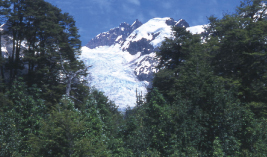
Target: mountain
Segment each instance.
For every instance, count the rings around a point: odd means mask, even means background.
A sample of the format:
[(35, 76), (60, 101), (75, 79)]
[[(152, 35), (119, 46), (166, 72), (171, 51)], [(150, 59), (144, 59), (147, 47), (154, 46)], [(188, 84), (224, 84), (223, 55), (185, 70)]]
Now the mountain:
[(90, 74), (87, 79), (89, 80), (90, 85), (102, 91), (113, 101), (118, 105), (121, 110), (128, 106), (132, 107), (135, 106), (136, 100), (136, 91), (145, 95), (147, 92), (147, 88), (151, 87), (151, 82), (153, 78), (153, 74), (157, 72), (156, 65), (159, 63), (155, 53), (162, 42), (167, 37), (172, 37), (172, 27), (185, 27), (193, 33), (199, 33), (203, 32), (203, 26), (199, 26), (189, 27), (189, 24), (185, 20), (181, 19), (177, 21), (171, 18), (165, 17), (167, 18), (154, 18), (143, 24), (137, 20), (131, 25), (124, 23), (120, 24), (119, 27), (111, 29), (107, 32), (101, 33), (91, 40), (82, 50), (81, 60), (85, 62), (86, 65), (93, 65), (89, 70)]
[(120, 43), (126, 39), (128, 35), (129, 35), (136, 29), (142, 25), (142, 24), (138, 19), (131, 25), (130, 25), (126, 23), (125, 22), (120, 24), (119, 27), (115, 28), (112, 29), (107, 32), (101, 33), (91, 40), (90, 40), (86, 46), (92, 49), (101, 46), (110, 46), (116, 43)]
[[(122, 23), (116, 28), (111, 29), (107, 32), (101, 33), (91, 40), (90, 40), (86, 46), (82, 47), (82, 52), (80, 59), (84, 61), (86, 65), (93, 65), (89, 70), (90, 74), (87, 79), (89, 80), (90, 85), (102, 91), (113, 101), (118, 105), (121, 110), (128, 106), (133, 107), (136, 102), (136, 91), (144, 96), (147, 92), (147, 88), (151, 88), (151, 82), (153, 78), (153, 74), (157, 71), (156, 67), (158, 63), (158, 59), (155, 54), (165, 37), (172, 37), (172, 27), (185, 27), (193, 33), (199, 33), (203, 31), (203, 26), (199, 26), (189, 27), (189, 24), (185, 20), (181, 19), (177, 21), (171, 18), (154, 18), (143, 24), (138, 19), (131, 25), (126, 23)], [(11, 54), (13, 46), (12, 39), (10, 36), (4, 35), (1, 37), (2, 43), (1, 41), (2, 54), (4, 58), (8, 58)], [(20, 57), (24, 58), (23, 50), (26, 50), (26, 44), (23, 40)], [(1, 25), (0, 31), (7, 29), (6, 25)], [(20, 73), (24, 73), (24, 71), (20, 71)]]

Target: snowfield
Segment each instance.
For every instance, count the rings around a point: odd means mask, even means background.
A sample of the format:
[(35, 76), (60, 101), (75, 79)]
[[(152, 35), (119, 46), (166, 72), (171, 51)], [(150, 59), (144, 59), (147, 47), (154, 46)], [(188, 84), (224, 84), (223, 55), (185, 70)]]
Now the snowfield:
[(191, 32), (193, 34), (200, 34), (205, 31), (204, 27), (208, 26), (206, 25), (199, 25), (195, 26), (189, 27), (186, 29)]

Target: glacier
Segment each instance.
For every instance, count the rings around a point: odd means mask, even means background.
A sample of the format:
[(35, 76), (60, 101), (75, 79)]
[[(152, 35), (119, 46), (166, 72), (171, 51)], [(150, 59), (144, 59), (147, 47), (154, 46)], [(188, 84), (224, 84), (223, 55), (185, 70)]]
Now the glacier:
[(133, 60), (139, 57), (138, 55), (133, 56), (128, 53), (121, 50), (119, 44), (111, 46), (104, 46), (98, 47), (94, 49), (91, 49), (87, 47), (82, 47), (82, 53), (80, 59), (83, 60), (86, 66), (91, 65), (93, 66), (87, 70), (90, 74), (87, 79), (89, 81), (90, 85), (103, 92), (107, 95), (110, 100), (114, 101), (116, 105), (119, 105), (119, 108), (123, 109), (129, 107), (134, 107), (136, 100), (136, 90), (145, 94), (147, 90), (148, 82), (144, 81), (139, 81), (134, 73), (134, 71), (129, 63)]
[[(84, 62), (86, 66), (93, 66), (88, 69), (89, 75), (86, 79), (88, 80), (89, 86), (93, 86), (104, 93), (112, 102), (113, 100), (120, 110), (124, 110), (128, 107), (134, 107), (136, 104), (136, 90), (143, 95), (147, 94), (147, 89), (150, 85), (152, 79), (152, 75), (157, 71), (156, 66), (158, 62), (155, 51), (159, 47), (166, 37), (169, 38), (173, 37), (172, 30), (172, 26), (188, 27), (186, 28), (195, 35), (204, 31), (204, 25), (202, 25), (191, 27), (183, 20), (175, 21), (172, 18), (167, 17), (163, 18), (154, 18), (136, 28), (135, 30), (131, 31), (127, 37), (122, 41), (122, 35), (118, 35), (113, 45), (103, 45), (92, 48), (88, 45), (81, 48), (82, 52), (80, 58)], [(136, 52), (129, 52), (129, 47), (134, 43), (142, 47), (135, 48)], [(120, 31), (125, 31), (124, 29), (120, 29)], [(171, 25), (167, 23), (173, 23)], [(114, 32), (115, 36), (116, 32)]]

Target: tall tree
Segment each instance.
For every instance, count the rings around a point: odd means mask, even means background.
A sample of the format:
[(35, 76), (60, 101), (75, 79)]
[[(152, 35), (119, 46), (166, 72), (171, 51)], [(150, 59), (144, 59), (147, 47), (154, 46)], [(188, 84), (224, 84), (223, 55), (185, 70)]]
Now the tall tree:
[(266, 50), (267, 23), (266, 18), (266, 5), (260, 0), (246, 0), (241, 3), (237, 10), (237, 14), (230, 15), (226, 15), (220, 20), (213, 17), (210, 18), (210, 26), (206, 29), (211, 35), (207, 39), (207, 43), (210, 48), (209, 52), (212, 56), (212, 64), (214, 67), (215, 74), (221, 76), (232, 86), (236, 86), (240, 89), (238, 94), (242, 102), (253, 103), (252, 107), (255, 113), (262, 115), (259, 113), (266, 113), (266, 106), (267, 100), (265, 96), (267, 91), (265, 83), (266, 81), (266, 59), (267, 55)]
[(20, 80), (15, 80), (12, 85), (12, 88), (8, 92), (3, 94), (1, 106), (0, 119), (1, 127), (0, 125), (1, 135), (0, 139), (1, 141), (1, 156), (25, 156), (31, 149), (28, 142), (30, 134), (39, 135), (40, 120), (47, 114), (47, 109), (44, 105), (44, 101), (40, 97), (41, 92), (39, 88), (34, 87), (28, 88), (26, 84)]
[(0, 3), (0, 24), (2, 28), (0, 30), (0, 46), (1, 44), (0, 49), (0, 66), (1, 80), (2, 84), (5, 84), (6, 82), (5, 73), (5, 69), (4, 67), (5, 63), (5, 59), (2, 52), (2, 39), (4, 34), (6, 30), (5, 31), (3, 27), (6, 22), (7, 18), (5, 16), (8, 14), (10, 5), (9, 4), (6, 0), (1, 0)]
[(168, 96), (168, 100), (172, 101), (173, 95), (173, 85), (177, 79), (179, 74), (179, 70), (180, 66), (182, 66), (184, 62), (190, 55), (190, 49), (192, 43), (195, 42), (200, 42), (198, 41), (194, 41), (193, 39), (193, 35), (183, 27), (174, 27), (173, 34), (174, 34), (173, 38), (167, 38), (162, 44), (159, 51), (158, 50), (157, 55), (160, 59), (160, 62), (158, 66), (159, 72), (155, 74), (155, 76), (153, 82), (153, 86), (158, 88), (161, 93), (165, 96), (169, 95)]
[[(13, 45), (13, 49), (9, 56), (9, 60), (7, 64), (7, 68), (9, 71), (9, 80), (10, 85), (14, 79), (19, 76), (23, 76), (27, 82), (29, 86), (36, 84), (44, 90), (44, 99), (50, 100), (50, 103), (55, 104), (60, 98), (62, 94), (64, 94), (68, 78), (62, 72), (63, 70), (60, 64), (62, 56), (64, 65), (66, 71), (71, 71), (74, 73), (80, 69), (84, 69), (84, 66), (82, 62), (77, 60), (80, 53), (81, 42), (79, 39), (77, 26), (76, 28), (74, 18), (67, 13), (62, 13), (60, 9), (42, 0), (30, 1), (32, 0), (7, 0), (6, 2), (9, 6), (10, 10), (6, 16), (9, 34), (6, 35), (12, 35)], [(86, 75), (85, 71), (84, 71), (78, 75)], [(4, 3), (0, 5), (4, 8)]]
[(103, 123), (97, 113), (97, 109), (93, 107), (81, 113), (80, 111), (74, 109), (74, 105), (72, 101), (66, 97), (62, 99), (61, 103), (51, 113), (48, 118), (41, 121), (40, 134), (37, 136), (33, 135), (29, 141), (33, 149), (29, 153), (30, 155), (37, 156), (68, 156), (66, 157), (75, 156), (108, 156), (110, 152), (107, 148), (105, 141), (107, 140), (103, 133)]

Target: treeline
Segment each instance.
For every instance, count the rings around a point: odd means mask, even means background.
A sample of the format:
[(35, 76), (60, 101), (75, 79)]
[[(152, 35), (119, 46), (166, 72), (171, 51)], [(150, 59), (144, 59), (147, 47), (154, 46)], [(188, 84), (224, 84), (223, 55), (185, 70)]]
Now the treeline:
[(211, 16), (204, 33), (193, 35), (184, 28), (173, 27), (173, 38), (167, 38), (157, 52), (160, 62), (158, 66), (159, 72), (154, 75), (153, 87), (146, 96), (145, 103), (138, 97), (138, 105), (132, 109), (127, 109), (124, 115), (120, 113), (114, 103), (109, 101), (104, 94), (86, 85), (82, 78), (86, 76), (86, 66), (78, 59), (81, 47), (78, 32), (73, 18), (56, 7), (42, 0), (1, 0), (1, 18), (6, 27), (1, 33), (2, 39), (10, 37), (12, 47), (8, 57), (4, 57), (1, 50), (0, 67), (1, 78), (0, 93), (0, 156), (129, 156), (255, 156), (267, 156), (267, 101), (266, 97), (267, 69), (267, 24), (266, 13), (267, 7), (262, 0), (244, 0), (238, 8), (235, 14), (225, 14), (222, 19)]

